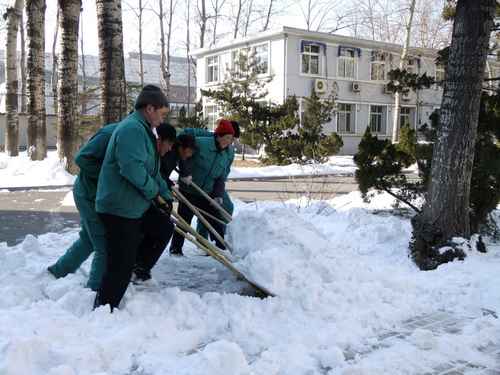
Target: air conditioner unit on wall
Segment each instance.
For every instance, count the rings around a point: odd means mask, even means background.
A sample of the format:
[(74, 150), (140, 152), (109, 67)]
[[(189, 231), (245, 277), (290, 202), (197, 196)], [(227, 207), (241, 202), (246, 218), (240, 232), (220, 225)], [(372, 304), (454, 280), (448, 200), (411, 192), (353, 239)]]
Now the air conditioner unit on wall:
[(324, 79), (315, 79), (314, 84), (314, 89), (316, 93), (325, 93), (327, 89), (327, 81)]
[(402, 93), (401, 96), (402, 100), (405, 101), (410, 101), (411, 97), (410, 99), (410, 94), (409, 92), (407, 93)]
[(352, 82), (352, 86), (351, 87), (353, 92), (360, 92), (361, 90), (361, 86), (359, 82)]

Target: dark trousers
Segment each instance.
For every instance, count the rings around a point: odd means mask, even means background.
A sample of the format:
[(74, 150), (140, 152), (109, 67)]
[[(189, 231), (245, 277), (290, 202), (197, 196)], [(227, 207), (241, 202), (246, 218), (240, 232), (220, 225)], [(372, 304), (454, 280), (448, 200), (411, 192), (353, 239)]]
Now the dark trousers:
[[(206, 198), (185, 192), (181, 193), (187, 198), (190, 203), (199, 208), (200, 208), (216, 217), (220, 216), (216, 208), (211, 205)], [(181, 202), (180, 201), (177, 212), (184, 220), (190, 224), (194, 215), (193, 211), (188, 206)], [(177, 233), (174, 233), (171, 245), (171, 249), (182, 250), (184, 241), (184, 237)], [(224, 238), (224, 225), (221, 224), (209, 218), (205, 217), (207, 220), (221, 237)], [(224, 250), (225, 246), (210, 232), (210, 239), (216, 242), (217, 247)]]
[(100, 289), (96, 298), (95, 306), (110, 304), (112, 309), (118, 306), (127, 289), (135, 264), (150, 270), (161, 255), (171, 237), (173, 230), (173, 225), (169, 218), (152, 206), (140, 219), (131, 219), (108, 214), (99, 214), (106, 230), (107, 258), (107, 266)]

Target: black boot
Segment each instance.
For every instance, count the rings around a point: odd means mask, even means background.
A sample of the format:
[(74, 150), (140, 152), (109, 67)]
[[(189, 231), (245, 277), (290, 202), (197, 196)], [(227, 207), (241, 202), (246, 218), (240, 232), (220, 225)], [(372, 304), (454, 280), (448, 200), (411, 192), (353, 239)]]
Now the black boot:
[(176, 248), (170, 247), (169, 252), (171, 256), (183, 256), (183, 254), (182, 249), (178, 248)]

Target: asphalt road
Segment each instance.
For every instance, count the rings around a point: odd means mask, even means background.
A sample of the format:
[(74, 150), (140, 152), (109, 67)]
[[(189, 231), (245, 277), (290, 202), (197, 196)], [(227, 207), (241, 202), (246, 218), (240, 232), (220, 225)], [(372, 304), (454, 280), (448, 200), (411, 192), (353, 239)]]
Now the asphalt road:
[[(28, 233), (36, 235), (50, 232), (59, 232), (79, 226), (79, 215), (74, 206), (63, 206), (62, 201), (71, 190), (69, 187), (64, 189), (15, 191), (8, 192), (0, 191), (0, 242), (5, 242), (9, 245), (13, 245), (22, 241)], [(357, 186), (353, 177), (325, 176), (323, 177), (277, 178), (261, 180), (247, 180), (229, 181), (227, 187), (232, 197), (248, 202), (262, 200), (286, 200), (298, 198), (305, 195), (315, 199), (327, 199), (356, 190)]]

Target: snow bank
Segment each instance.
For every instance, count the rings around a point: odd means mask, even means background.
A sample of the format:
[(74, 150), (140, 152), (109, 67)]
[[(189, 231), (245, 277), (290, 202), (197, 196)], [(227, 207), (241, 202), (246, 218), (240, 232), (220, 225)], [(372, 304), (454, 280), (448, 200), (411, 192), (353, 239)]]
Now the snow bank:
[[(64, 279), (53, 280), (43, 269), (62, 253), (78, 235), (75, 231), (59, 234), (50, 233), (39, 237), (27, 236), (22, 244), (12, 248), (0, 243), (0, 374), (117, 374), (246, 375), (255, 374), (326, 375), (421, 374), (445, 363), (461, 360), (492, 367), (496, 364), (481, 349), (497, 343), (500, 336), (500, 320), (490, 316), (482, 316), (482, 308), (500, 312), (500, 289), (496, 287), (500, 268), (500, 247), (491, 246), (489, 254), (470, 254), (466, 261), (447, 264), (432, 272), (419, 272), (406, 255), (411, 226), (408, 220), (390, 215), (376, 215), (352, 192), (348, 209), (345, 196), (328, 202), (317, 202), (300, 210), (292, 203), (271, 202), (252, 204), (237, 203), (235, 219), (229, 228), (239, 266), (279, 296), (262, 300), (223, 292), (198, 294), (178, 289), (177, 284), (142, 290), (130, 287), (121, 309), (110, 315), (104, 307), (92, 312), (93, 293), (83, 288), (88, 267)], [(408, 319), (440, 311), (463, 321), (463, 327), (455, 334), (417, 327), (403, 339), (383, 340), (384, 333), (402, 331)], [(216, 263), (205, 257), (174, 259), (164, 255), (153, 272), (157, 279), (196, 259)]]
[(73, 184), (75, 177), (64, 170), (63, 164), (59, 161), (56, 151), (49, 151), (46, 159), (42, 161), (31, 161), (26, 152), (21, 152), (18, 157), (10, 157), (4, 152), (0, 152), (0, 189), (10, 187), (48, 186), (67, 185)]
[[(65, 171), (63, 166), (59, 160), (56, 151), (49, 151), (46, 159), (42, 161), (31, 161), (25, 152), (20, 153), (19, 157), (8, 157), (6, 153), (0, 153), (0, 189), (12, 187), (47, 186), (70, 185), (74, 182), (75, 177)], [(285, 177), (303, 175), (314, 175), (329, 174), (350, 175), (354, 174), (356, 167), (351, 156), (333, 156), (325, 164), (316, 164), (302, 165), (294, 164), (286, 166), (248, 167), (233, 167), (228, 178)], [(172, 178), (177, 179), (177, 174), (173, 172)]]
[(311, 164), (305, 165), (293, 164), (285, 166), (250, 167), (233, 167), (229, 176), (229, 178), (240, 178), (263, 177), (283, 177), (303, 175), (316, 175), (327, 174), (352, 175), (355, 173), (356, 167), (352, 156), (331, 156), (327, 162), (320, 164)]

